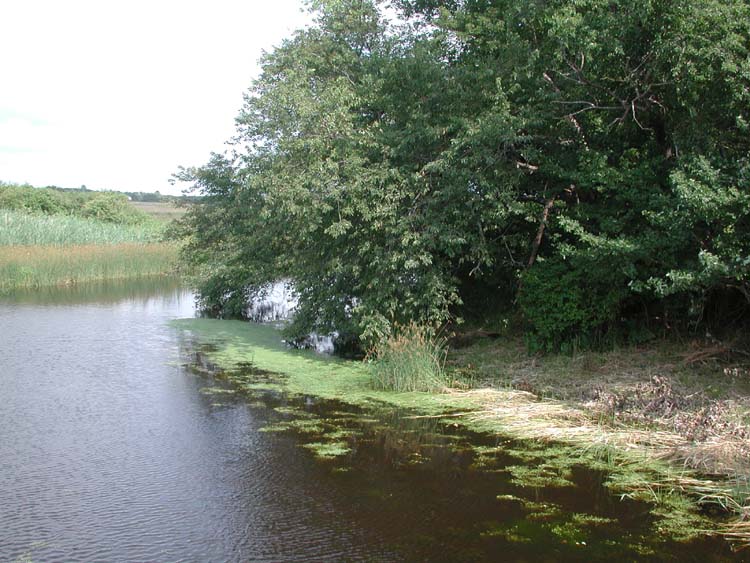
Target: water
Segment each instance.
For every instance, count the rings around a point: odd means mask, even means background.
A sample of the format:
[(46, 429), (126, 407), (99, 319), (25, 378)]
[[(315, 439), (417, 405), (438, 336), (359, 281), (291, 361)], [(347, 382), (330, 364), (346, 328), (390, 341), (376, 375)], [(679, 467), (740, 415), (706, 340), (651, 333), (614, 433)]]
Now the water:
[[(370, 413), (345, 405), (267, 393), (250, 396), (234, 393), (231, 383), (197, 368), (201, 348), (167, 321), (194, 315), (192, 294), (169, 282), (139, 284), (84, 286), (74, 290), (27, 294), (0, 303), (0, 562), (287, 561), (554, 561), (631, 560), (718, 561), (733, 557), (721, 542), (705, 541), (686, 546), (649, 538), (648, 506), (616, 500), (601, 488), (601, 475), (580, 468), (572, 476), (573, 487), (528, 490), (512, 484), (502, 468), (514, 460), (499, 452), (484, 464), (477, 464), (476, 446), (498, 446), (499, 438), (469, 434), (432, 420), (415, 420), (390, 411)], [(309, 447), (319, 438), (302, 425), (280, 433), (261, 430), (301, 420), (312, 420), (340, 433), (349, 453), (332, 459), (318, 459)], [(606, 519), (607, 524), (586, 525), (568, 534), (576, 513)], [(540, 505), (554, 508), (547, 520), (537, 518)]]

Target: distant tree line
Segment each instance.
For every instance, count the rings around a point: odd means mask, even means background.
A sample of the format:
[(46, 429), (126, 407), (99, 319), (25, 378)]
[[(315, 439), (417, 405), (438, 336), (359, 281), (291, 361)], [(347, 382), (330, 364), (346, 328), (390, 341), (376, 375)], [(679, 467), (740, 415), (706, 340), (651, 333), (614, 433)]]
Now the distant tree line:
[(206, 197), (184, 220), (185, 257), (200, 271), (200, 294), (205, 305), (226, 315), (241, 313), (245, 300), (271, 280), (291, 279), (300, 296), (300, 309), (292, 331), (336, 329), (366, 343), (380, 339), (398, 323), (442, 324), (463, 319), (482, 323), (505, 316), (522, 326), (531, 349), (556, 350), (642, 340), (667, 332), (739, 327), (747, 321), (750, 304), (750, 6), (746, 0), (396, 0), (397, 18), (374, 0), (315, 0), (315, 22), (263, 57), (261, 74), (246, 94), (231, 152), (213, 156), (205, 166), (181, 172)]
[(0, 182), (0, 209), (9, 209), (34, 214), (59, 215), (67, 215), (93, 219), (107, 223), (130, 224), (139, 224), (152, 220), (149, 216), (131, 205), (127, 195), (117, 192), (102, 192), (85, 189), (64, 189), (55, 187), (39, 188), (28, 185), (22, 185)]
[(129, 202), (143, 202), (168, 203), (177, 206), (201, 201), (201, 196), (176, 196), (151, 192), (132, 192), (98, 191), (88, 189), (85, 185), (78, 188), (65, 188), (50, 186), (39, 188), (26, 184), (17, 184), (0, 181), (0, 209), (11, 209), (34, 213), (72, 215), (91, 218), (114, 223), (134, 224), (148, 220), (148, 215), (132, 206)]
[(178, 196), (166, 194), (162, 194), (157, 190), (154, 192), (121, 192), (130, 198), (131, 201), (137, 202), (170, 203), (176, 205), (180, 205), (199, 202), (202, 197), (195, 195), (182, 195)]

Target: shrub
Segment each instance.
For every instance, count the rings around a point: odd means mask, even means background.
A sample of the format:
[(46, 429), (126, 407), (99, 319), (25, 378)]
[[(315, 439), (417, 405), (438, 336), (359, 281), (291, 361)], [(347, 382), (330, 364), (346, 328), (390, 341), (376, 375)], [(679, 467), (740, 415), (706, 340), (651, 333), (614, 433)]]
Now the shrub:
[(597, 270), (593, 264), (570, 264), (564, 261), (547, 260), (536, 264), (524, 274), (519, 299), (522, 312), (528, 327), (526, 342), (531, 351), (570, 352), (578, 348), (594, 348), (608, 344), (607, 339), (614, 335), (609, 330), (617, 318), (622, 300), (626, 297), (626, 289), (618, 282), (616, 274), (601, 267)]
[(75, 208), (73, 201), (54, 190), (34, 188), (28, 185), (17, 185), (0, 183), (0, 208), (16, 210), (30, 213), (59, 214), (72, 212)]
[(127, 224), (137, 224), (142, 223), (149, 218), (146, 214), (136, 209), (128, 202), (127, 197), (122, 194), (110, 192), (98, 193), (84, 204), (81, 215), (85, 217), (108, 223)]
[(443, 389), (447, 384), (444, 366), (447, 351), (445, 340), (436, 336), (427, 328), (412, 323), (396, 329), (395, 333), (378, 344), (369, 355), (371, 359), (372, 384), (375, 389), (401, 392), (418, 391), (437, 391)]

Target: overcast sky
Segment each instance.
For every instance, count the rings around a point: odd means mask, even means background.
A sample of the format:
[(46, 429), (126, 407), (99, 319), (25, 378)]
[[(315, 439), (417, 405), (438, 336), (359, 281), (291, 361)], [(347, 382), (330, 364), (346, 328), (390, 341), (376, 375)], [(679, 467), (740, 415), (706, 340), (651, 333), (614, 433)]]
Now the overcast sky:
[(258, 72), (257, 61), (264, 50), (269, 50), (309, 20), (300, 0), (201, 0), (0, 0), (0, 181), (74, 187), (179, 193), (168, 181), (177, 167), (204, 164), (212, 151), (221, 151), (234, 131), (234, 119), (242, 103), (242, 95)]

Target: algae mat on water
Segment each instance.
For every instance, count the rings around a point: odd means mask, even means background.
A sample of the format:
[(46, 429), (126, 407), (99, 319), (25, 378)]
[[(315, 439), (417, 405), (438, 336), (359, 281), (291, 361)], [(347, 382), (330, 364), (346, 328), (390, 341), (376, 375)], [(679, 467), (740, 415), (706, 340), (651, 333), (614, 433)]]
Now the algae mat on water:
[[(418, 409), (426, 414), (439, 414), (460, 409), (473, 409), (477, 404), (469, 398), (446, 394), (435, 394), (419, 392), (397, 393), (376, 390), (372, 388), (368, 367), (365, 363), (324, 356), (311, 351), (290, 349), (283, 341), (279, 330), (269, 325), (235, 321), (204, 319), (182, 319), (174, 322), (174, 326), (192, 333), (203, 344), (214, 344), (216, 349), (208, 353), (209, 360), (222, 369), (229, 371), (249, 363), (258, 369), (284, 375), (283, 390), (293, 394), (309, 394), (325, 399), (341, 400), (353, 404), (388, 403), (398, 407)], [(270, 387), (267, 382), (259, 386)]]
[[(691, 541), (718, 530), (721, 524), (700, 510), (705, 500), (705, 491), (696, 495), (685, 484), (692, 475), (651, 457), (638, 449), (628, 450), (611, 443), (593, 441), (588, 433), (565, 432), (565, 425), (571, 423), (570, 413), (548, 408), (542, 401), (537, 409), (526, 393), (520, 398), (516, 392), (495, 391), (494, 401), (505, 401), (504, 405), (488, 408), (488, 395), (482, 392), (398, 393), (373, 389), (367, 363), (322, 356), (311, 351), (290, 349), (283, 341), (279, 330), (272, 326), (238, 321), (202, 319), (173, 320), (176, 327), (187, 332), (206, 349), (203, 354), (209, 362), (227, 373), (235, 382), (248, 391), (267, 389), (292, 395), (311, 396), (366, 407), (392, 407), (412, 412), (414, 418), (429, 417), (453, 424), (459, 422), (468, 429), (490, 434), (501, 435), (524, 441), (514, 453), (518, 458), (529, 457), (529, 466), (510, 466), (504, 469), (518, 486), (534, 489), (567, 484), (567, 477), (575, 467), (585, 466), (602, 472), (607, 476), (603, 485), (615, 494), (649, 503), (652, 507), (653, 532), (667, 541)], [(523, 424), (540, 422), (556, 432), (537, 436), (512, 421), (520, 417)], [(334, 457), (347, 450), (327, 448), (323, 457)], [(502, 411), (502, 416), (496, 416), (495, 410)]]

